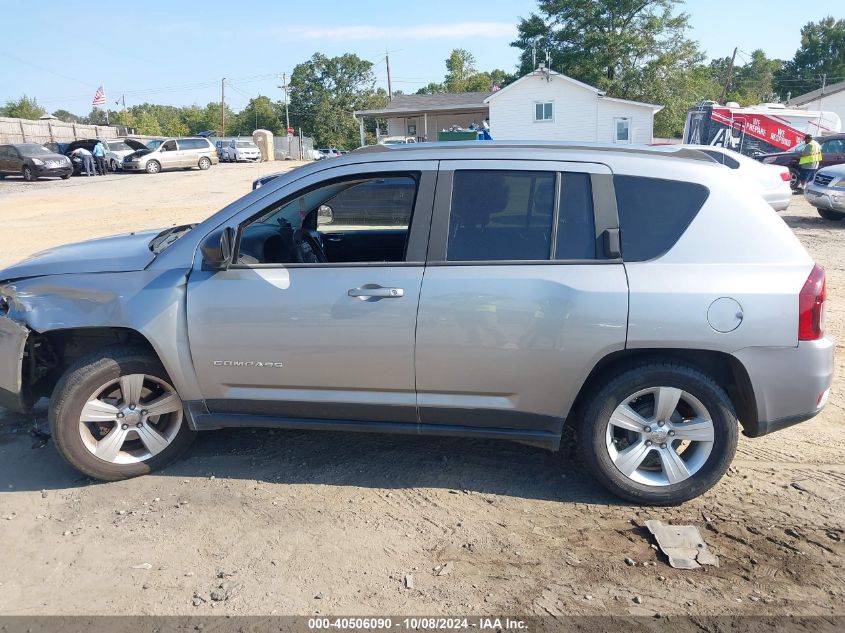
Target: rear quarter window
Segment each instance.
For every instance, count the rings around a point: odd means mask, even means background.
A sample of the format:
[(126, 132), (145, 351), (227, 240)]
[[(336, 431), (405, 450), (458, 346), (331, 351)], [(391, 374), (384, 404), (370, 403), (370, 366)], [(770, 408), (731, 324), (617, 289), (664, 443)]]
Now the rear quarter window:
[(659, 257), (671, 249), (694, 219), (709, 195), (709, 191), (705, 186), (694, 183), (643, 177), (618, 175), (614, 177), (614, 182), (620, 226), (622, 253), (624, 261), (645, 261)]

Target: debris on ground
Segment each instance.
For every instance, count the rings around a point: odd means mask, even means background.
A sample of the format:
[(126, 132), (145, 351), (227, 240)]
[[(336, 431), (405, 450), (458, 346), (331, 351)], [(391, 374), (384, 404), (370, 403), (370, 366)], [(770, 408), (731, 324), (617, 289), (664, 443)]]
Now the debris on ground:
[(693, 526), (680, 526), (666, 525), (659, 521), (650, 520), (646, 522), (646, 526), (655, 538), (660, 549), (668, 558), (671, 566), (680, 569), (696, 569), (704, 565), (719, 566), (718, 558), (709, 551), (697, 527)]
[(413, 589), (414, 585), (413, 576), (409, 574), (407, 574), (404, 578), (404, 583), (406, 588), (409, 589)]
[(149, 570), (153, 567), (150, 563), (144, 562), (146, 563), (142, 563), (135, 565), (132, 566), (132, 569), (145, 570)]
[(451, 573), (454, 567), (452, 562), (447, 562), (435, 572), (437, 576), (445, 576)]

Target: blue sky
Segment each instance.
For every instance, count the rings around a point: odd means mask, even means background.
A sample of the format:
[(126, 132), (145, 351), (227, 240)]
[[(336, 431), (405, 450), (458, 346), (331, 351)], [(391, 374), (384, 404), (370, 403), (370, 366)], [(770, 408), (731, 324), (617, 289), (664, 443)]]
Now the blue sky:
[[(499, 67), (513, 71), (518, 51), (510, 46), (519, 17), (528, 15), (536, 6), (535, 0), (428, 0), (421, 2), (322, 0), (311, 2), (206, 0), (202, 3), (152, 0), (142, 3), (121, 2), (80, 4), (43, 0), (34, 5), (10, 3), (3, 8), (0, 44), (0, 102), (25, 94), (36, 97), (50, 112), (62, 107), (81, 114), (88, 113), (94, 91), (102, 83), (111, 102), (125, 93), (127, 106), (146, 101), (181, 105), (219, 100), (220, 78), (227, 77), (227, 100), (237, 111), (258, 93), (280, 98), (277, 76), (319, 51), (331, 56), (350, 51), (375, 62), (379, 84), (387, 86), (383, 51), (388, 49), (395, 89), (412, 92), (428, 82), (442, 80), (445, 59), (453, 48), (464, 47), (474, 54), (481, 70)], [(711, 58), (728, 55), (736, 45), (746, 54), (759, 47), (772, 57), (791, 58), (800, 42), (801, 25), (833, 13), (836, 18), (845, 18), (845, 6), (838, 2), (796, 2), (792, 0), (687, 0), (683, 9), (691, 15), (692, 34)]]

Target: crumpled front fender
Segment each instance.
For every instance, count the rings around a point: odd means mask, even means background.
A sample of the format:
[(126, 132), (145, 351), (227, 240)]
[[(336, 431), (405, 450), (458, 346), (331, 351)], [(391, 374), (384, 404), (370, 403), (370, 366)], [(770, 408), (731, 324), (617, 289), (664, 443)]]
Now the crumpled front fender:
[(23, 413), (28, 408), (23, 394), (23, 361), (26, 344), (30, 331), (27, 327), (5, 316), (0, 316), (0, 407)]

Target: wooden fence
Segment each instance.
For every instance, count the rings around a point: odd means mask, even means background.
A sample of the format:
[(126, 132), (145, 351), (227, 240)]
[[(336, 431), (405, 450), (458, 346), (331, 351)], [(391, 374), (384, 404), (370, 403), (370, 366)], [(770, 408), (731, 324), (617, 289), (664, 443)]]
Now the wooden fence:
[(0, 144), (11, 143), (37, 143), (41, 144), (53, 141), (58, 142), (67, 142), (80, 139), (97, 138), (106, 139), (119, 137), (117, 127), (69, 123), (57, 120), (34, 120), (0, 117)]

